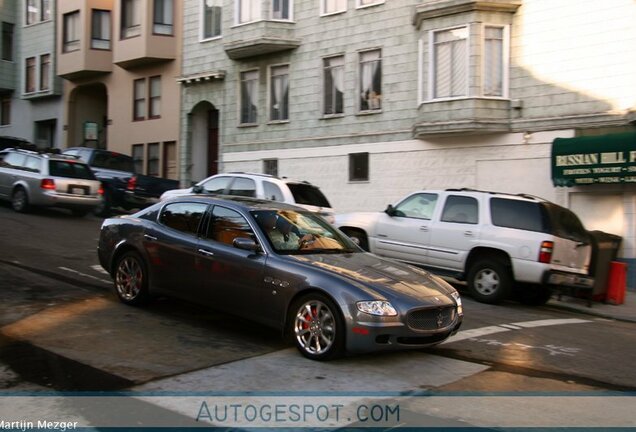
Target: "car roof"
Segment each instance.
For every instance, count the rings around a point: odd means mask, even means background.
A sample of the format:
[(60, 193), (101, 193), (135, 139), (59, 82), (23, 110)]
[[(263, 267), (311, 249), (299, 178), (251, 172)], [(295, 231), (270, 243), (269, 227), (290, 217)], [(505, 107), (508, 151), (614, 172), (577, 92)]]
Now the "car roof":
[(270, 200), (266, 200), (248, 197), (224, 195), (202, 194), (194, 194), (190, 195), (183, 195), (168, 199), (166, 202), (190, 202), (194, 201), (199, 202), (209, 203), (229, 204), (234, 207), (241, 208), (245, 210), (287, 210), (306, 211), (302, 207)]
[(49, 149), (30, 150), (18, 148), (9, 148), (5, 151), (12, 151), (25, 154), (27, 155), (43, 157), (52, 160), (72, 160), (81, 163), (83, 163), (75, 156), (58, 153)]
[(439, 189), (433, 190), (420, 190), (412, 193), (438, 193), (459, 192), (476, 195), (476, 194), (510, 198), (538, 202), (550, 202), (543, 198), (529, 194), (519, 193), (518, 194), (512, 193), (492, 191), (481, 190), (469, 188), (449, 188), (443, 190)]
[(288, 184), (306, 184), (304, 185), (318, 187), (307, 181), (303, 180), (296, 180), (290, 179), (286, 177), (280, 177), (268, 174), (261, 173), (243, 172), (228, 172), (226, 173), (219, 173), (209, 177), (202, 181), (204, 181), (212, 177), (220, 177), (224, 176), (229, 177), (233, 176), (236, 177), (251, 177), (262, 178), (270, 180), (279, 181)]

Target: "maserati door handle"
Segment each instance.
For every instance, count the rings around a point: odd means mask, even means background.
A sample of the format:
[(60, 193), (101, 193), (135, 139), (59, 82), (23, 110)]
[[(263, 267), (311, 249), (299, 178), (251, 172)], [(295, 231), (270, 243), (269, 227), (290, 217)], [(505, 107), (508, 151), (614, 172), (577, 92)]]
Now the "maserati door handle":
[(210, 251), (203, 249), (198, 249), (198, 253), (209, 257), (214, 256), (214, 253)]

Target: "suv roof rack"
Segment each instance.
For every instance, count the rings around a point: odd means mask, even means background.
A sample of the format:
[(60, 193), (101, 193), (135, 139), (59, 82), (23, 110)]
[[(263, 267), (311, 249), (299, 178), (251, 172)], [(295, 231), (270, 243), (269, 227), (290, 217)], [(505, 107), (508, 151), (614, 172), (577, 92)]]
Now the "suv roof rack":
[(547, 201), (543, 198), (539, 197), (535, 195), (523, 193), (516, 193), (518, 194), (512, 193), (482, 190), (470, 188), (448, 188), (444, 190), (452, 192), (454, 191), (461, 192), (475, 192), (491, 194), (514, 196), (522, 197), (523, 198), (530, 199), (538, 201)]

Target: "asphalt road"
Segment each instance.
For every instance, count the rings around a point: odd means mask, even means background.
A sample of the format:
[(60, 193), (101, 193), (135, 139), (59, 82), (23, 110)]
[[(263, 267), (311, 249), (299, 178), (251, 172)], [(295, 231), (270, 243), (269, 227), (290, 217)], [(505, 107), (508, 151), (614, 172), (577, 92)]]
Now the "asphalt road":
[[(109, 278), (98, 266), (95, 249), (101, 220), (92, 216), (77, 218), (64, 211), (44, 210), (25, 215), (15, 213), (6, 205), (0, 205), (0, 289), (3, 301), (0, 305), (0, 389), (13, 389), (30, 384), (62, 390), (106, 390), (138, 387), (167, 390), (178, 389), (192, 391), (210, 389), (210, 380), (187, 376), (222, 367), (227, 381), (215, 377), (216, 388), (236, 389), (237, 382), (246, 390), (284, 389), (308, 386), (302, 371), (309, 365), (274, 331), (205, 308), (162, 298), (143, 310), (119, 304), (112, 293)], [(604, 390), (634, 391), (636, 387), (636, 325), (546, 308), (533, 308), (511, 302), (498, 306), (483, 305), (465, 297), (465, 320), (462, 330), (453, 340), (426, 351), (348, 357), (327, 368), (334, 380), (315, 378), (308, 384), (324, 390), (365, 388), (365, 382), (374, 382), (374, 371), (381, 363), (383, 376), (402, 376), (403, 369), (427, 365), (426, 376), (409, 384), (394, 384), (401, 392), (405, 388), (471, 391)], [(257, 370), (282, 354), (286, 367), (273, 370), (264, 381), (232, 378), (232, 365), (241, 366), (239, 376), (246, 377), (245, 363)], [(314, 377), (325, 366), (309, 362)], [(292, 363), (299, 369), (298, 376), (294, 375)]]

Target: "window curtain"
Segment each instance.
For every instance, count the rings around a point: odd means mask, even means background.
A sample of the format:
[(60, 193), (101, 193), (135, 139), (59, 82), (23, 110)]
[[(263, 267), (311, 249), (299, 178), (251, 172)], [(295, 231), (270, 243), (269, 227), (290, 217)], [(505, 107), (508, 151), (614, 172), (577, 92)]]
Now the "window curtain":
[(491, 27), (485, 27), (484, 54), (484, 87), (483, 91), (485, 96), (503, 96), (503, 28)]
[(334, 88), (333, 97), (333, 104), (334, 104), (332, 113), (343, 113), (343, 102), (344, 80), (344, 73), (343, 58), (337, 58), (335, 59), (331, 59), (331, 61), (334, 66), (330, 68), (331, 80), (333, 84)]
[(467, 95), (467, 45), (468, 29), (464, 27), (462, 28), (434, 33), (434, 98), (456, 97)]

